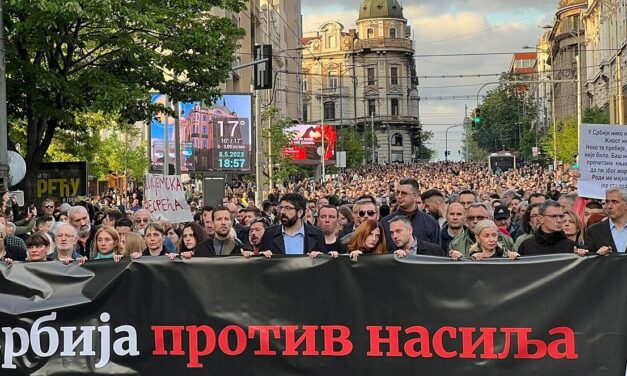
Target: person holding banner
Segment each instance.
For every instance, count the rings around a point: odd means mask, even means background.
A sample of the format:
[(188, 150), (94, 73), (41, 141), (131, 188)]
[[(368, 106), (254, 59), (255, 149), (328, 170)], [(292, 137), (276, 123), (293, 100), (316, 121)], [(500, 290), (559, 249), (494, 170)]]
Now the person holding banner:
[(168, 253), (164, 246), (165, 235), (165, 231), (161, 225), (157, 223), (153, 222), (148, 224), (145, 229), (144, 234), (144, 239), (146, 243), (147, 247), (142, 253), (136, 252), (132, 253), (131, 257), (136, 259), (145, 256), (162, 256)]
[[(198, 224), (194, 222), (188, 222), (184, 227), (182, 232), (182, 236), (178, 244), (178, 254), (181, 258), (188, 259), (192, 258), (194, 256), (197, 246), (197, 245), (201, 243), (207, 239), (207, 235), (204, 229)], [(171, 253), (167, 255), (172, 261), (177, 255), (176, 253)]]
[(627, 188), (620, 186), (614, 186), (606, 190), (605, 195), (605, 209), (609, 218), (605, 221), (598, 222), (588, 227), (585, 237), (586, 248), (591, 252), (595, 252), (600, 255), (606, 255), (615, 250), (620, 253), (625, 253), (627, 245)]
[(498, 235), (500, 231), (497, 225), (492, 220), (483, 220), (475, 225), (474, 230), (476, 241), (470, 248), (469, 252), (472, 260), (478, 261), (483, 259), (508, 257), (510, 260), (514, 260), (520, 256), (517, 252), (504, 249), (498, 242), (499, 237)]
[(351, 260), (357, 261), (359, 256), (363, 254), (369, 254), (380, 255), (388, 253), (387, 248), (383, 225), (381, 223), (371, 220), (366, 220), (356, 230), (350, 240), (346, 245), (346, 249), (348, 250)]
[(44, 262), (49, 261), (47, 257), (50, 246), (50, 242), (48, 238), (45, 234), (41, 233), (35, 233), (26, 240), (26, 244), (28, 253), (27, 261), (32, 262)]
[(231, 212), (227, 206), (220, 206), (215, 207), (211, 213), (211, 218), (214, 228), (215, 235), (199, 243), (195, 249), (194, 256), (212, 256), (241, 255), (242, 243), (237, 237), (233, 227), (233, 218)]

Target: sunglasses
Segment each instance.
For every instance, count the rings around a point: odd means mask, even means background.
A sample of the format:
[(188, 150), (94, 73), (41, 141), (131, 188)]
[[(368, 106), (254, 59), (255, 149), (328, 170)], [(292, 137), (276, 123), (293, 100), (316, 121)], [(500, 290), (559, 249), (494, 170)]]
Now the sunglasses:
[(359, 217), (363, 217), (367, 215), (370, 216), (370, 217), (375, 215), (376, 213), (376, 212), (372, 210), (364, 211), (360, 210), (358, 213)]
[(54, 205), (46, 205), (43, 207), (48, 208), (54, 208)]

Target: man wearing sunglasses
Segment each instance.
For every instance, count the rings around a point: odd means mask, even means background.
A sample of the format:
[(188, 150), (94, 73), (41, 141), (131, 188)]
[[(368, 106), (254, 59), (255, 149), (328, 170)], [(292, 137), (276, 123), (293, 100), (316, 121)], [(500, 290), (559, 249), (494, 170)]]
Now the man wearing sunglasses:
[(379, 221), (379, 214), (378, 209), (374, 201), (374, 198), (370, 197), (363, 197), (357, 200), (353, 208), (353, 218), (354, 224), (351, 229), (343, 229), (342, 233), (338, 236), (344, 244), (350, 240), (354, 232), (361, 224), (367, 220)]
[(42, 215), (52, 217), (54, 212), (55, 206), (55, 204), (53, 200), (49, 198), (46, 198), (42, 203)]
[(400, 180), (399, 184), (396, 186), (395, 195), (398, 205), (398, 211), (392, 213), (381, 220), (381, 222), (385, 230), (386, 242), (389, 254), (395, 251), (395, 246), (390, 230), (390, 221), (401, 214), (408, 217), (411, 222), (413, 230), (413, 236), (418, 239), (439, 245), (441, 241), (440, 236), (440, 226), (437, 220), (420, 210), (418, 204), (418, 200), (420, 197), (419, 184), (417, 180), (412, 178), (405, 178)]

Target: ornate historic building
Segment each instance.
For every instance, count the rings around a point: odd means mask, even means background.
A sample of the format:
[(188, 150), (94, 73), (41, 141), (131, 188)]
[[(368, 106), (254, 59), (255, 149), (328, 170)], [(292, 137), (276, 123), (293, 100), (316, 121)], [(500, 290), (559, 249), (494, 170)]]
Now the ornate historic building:
[(318, 31), (304, 35), (303, 44), (307, 46), (303, 51), (303, 121), (311, 123), (322, 122), (335, 125), (340, 130), (347, 127), (355, 128), (363, 139), (367, 154), (366, 161), (373, 161), (381, 163), (398, 162), (408, 163), (414, 160), (415, 150), (420, 145), (419, 102), (413, 43), (411, 39), (411, 31), (403, 14), (403, 9), (397, 0), (363, 0), (360, 6), (356, 29), (345, 31), (343, 25), (337, 22), (324, 22)]

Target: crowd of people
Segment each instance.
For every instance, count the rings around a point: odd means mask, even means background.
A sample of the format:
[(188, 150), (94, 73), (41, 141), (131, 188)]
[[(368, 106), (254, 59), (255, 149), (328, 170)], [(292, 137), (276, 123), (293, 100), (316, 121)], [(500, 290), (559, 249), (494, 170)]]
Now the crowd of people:
[(78, 200), (71, 205), (46, 198), (38, 211), (35, 207), (20, 208), (15, 199), (7, 193), (2, 196), (2, 215), (0, 219), (0, 258), (6, 265), (17, 261), (37, 262), (52, 261), (84, 263), (107, 259), (117, 262), (126, 257), (131, 258), (162, 256), (170, 260), (212, 256), (271, 257), (278, 254), (339, 257), (344, 254), (356, 261), (363, 255), (394, 254), (398, 258), (422, 255), (459, 260), (477, 261), (497, 258), (513, 260), (528, 256), (561, 253), (606, 255), (614, 251), (624, 253), (627, 245), (627, 187), (608, 188), (604, 201), (577, 196), (577, 171), (570, 169), (553, 170), (533, 165), (496, 174), (479, 163), (437, 163), (425, 164), (371, 165), (330, 176), (324, 182), (311, 179), (287, 182), (271, 190), (258, 208), (254, 201), (254, 189), (239, 181), (226, 187), (223, 204), (215, 207), (204, 205), (199, 194), (190, 189), (186, 198), (194, 215), (193, 222), (179, 224), (169, 223), (142, 208), (143, 195), (140, 187), (131, 194), (128, 207), (120, 203), (113, 190), (103, 197)]

